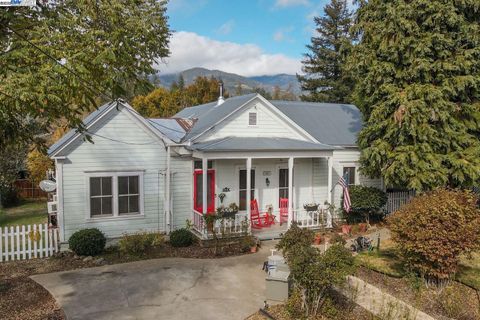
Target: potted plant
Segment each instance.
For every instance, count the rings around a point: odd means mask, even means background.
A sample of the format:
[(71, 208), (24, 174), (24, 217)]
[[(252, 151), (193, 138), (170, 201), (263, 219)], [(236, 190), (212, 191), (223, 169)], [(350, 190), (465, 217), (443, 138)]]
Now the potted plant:
[(342, 229), (342, 233), (345, 234), (350, 234), (352, 229), (352, 226), (347, 224), (343, 224), (341, 227)]
[(315, 245), (320, 245), (322, 241), (322, 235), (320, 233), (316, 233), (315, 235), (314, 242)]
[(318, 210), (318, 206), (320, 206), (316, 203), (308, 203), (303, 205), (304, 208), (307, 212), (316, 211)]
[(242, 246), (246, 252), (247, 251), (250, 250), (251, 253), (256, 253), (257, 251), (257, 242), (253, 236), (249, 235), (248, 235), (244, 237), (242, 241)]

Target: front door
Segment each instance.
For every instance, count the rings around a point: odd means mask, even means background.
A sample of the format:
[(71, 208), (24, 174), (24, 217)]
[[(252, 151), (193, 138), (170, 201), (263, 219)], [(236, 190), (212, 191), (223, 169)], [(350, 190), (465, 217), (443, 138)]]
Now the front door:
[(288, 168), (280, 168), (279, 171), (279, 188), (278, 186), (279, 194), (279, 208), (280, 206), (280, 199), (284, 198), (287, 199), (289, 195), (288, 190), (288, 184), (289, 186), (288, 178), (289, 180)]
[[(203, 213), (203, 170), (194, 170), (194, 209), (198, 212)], [(214, 199), (215, 195), (215, 173), (214, 169), (209, 169), (207, 172), (207, 213), (211, 213), (215, 211), (215, 203)]]

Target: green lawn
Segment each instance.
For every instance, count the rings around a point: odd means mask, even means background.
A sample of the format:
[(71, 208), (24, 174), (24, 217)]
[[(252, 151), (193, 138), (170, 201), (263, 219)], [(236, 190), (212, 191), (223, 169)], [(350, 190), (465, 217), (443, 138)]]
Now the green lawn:
[[(363, 252), (356, 256), (356, 263), (369, 269), (395, 277), (402, 277), (406, 275), (396, 251), (393, 242), (389, 240), (381, 242), (381, 248), (380, 252), (372, 251), (374, 252)], [(459, 271), (455, 279), (460, 282), (480, 290), (480, 253), (474, 253), (472, 259), (464, 258), (461, 261)]]
[(39, 201), (23, 201), (19, 206), (4, 209), (0, 209), (0, 227), (7, 226), (23, 225), (45, 223), (47, 222), (47, 209), (46, 200)]

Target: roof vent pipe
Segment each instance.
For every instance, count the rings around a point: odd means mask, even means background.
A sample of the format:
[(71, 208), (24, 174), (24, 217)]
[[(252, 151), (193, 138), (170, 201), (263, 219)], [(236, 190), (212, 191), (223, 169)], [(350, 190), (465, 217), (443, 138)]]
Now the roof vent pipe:
[(222, 80), (221, 82), (220, 80), (219, 87), (219, 92), (220, 92), (218, 100), (217, 105), (218, 106), (224, 103), (225, 99), (224, 101), (223, 93), (224, 89)]

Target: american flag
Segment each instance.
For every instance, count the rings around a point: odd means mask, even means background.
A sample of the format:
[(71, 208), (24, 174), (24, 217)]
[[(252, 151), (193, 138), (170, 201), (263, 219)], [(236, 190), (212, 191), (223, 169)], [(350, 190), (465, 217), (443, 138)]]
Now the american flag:
[(338, 184), (339, 184), (342, 186), (343, 190), (343, 206), (344, 210), (348, 213), (350, 211), (351, 207), (351, 202), (348, 188), (348, 184), (347, 181), (349, 181), (348, 174), (348, 172), (344, 174), (346, 175), (339, 178)]

